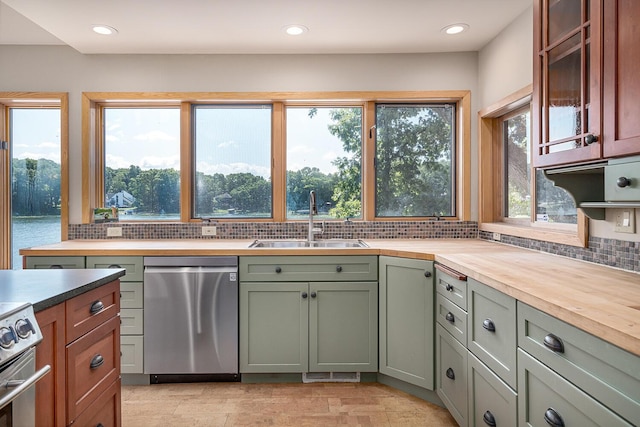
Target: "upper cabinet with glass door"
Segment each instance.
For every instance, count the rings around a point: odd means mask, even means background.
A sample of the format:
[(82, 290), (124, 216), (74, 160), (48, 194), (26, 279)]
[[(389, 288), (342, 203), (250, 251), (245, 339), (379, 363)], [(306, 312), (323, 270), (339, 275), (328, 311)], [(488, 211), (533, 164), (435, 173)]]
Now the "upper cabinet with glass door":
[(601, 57), (601, 14), (602, 0), (534, 0), (534, 80), (533, 119), (534, 163), (537, 168), (592, 160), (601, 158), (600, 123), (601, 112), (600, 105)]
[(636, 65), (640, 60), (640, 47), (636, 23), (640, 17), (640, 2), (625, 0), (534, 0), (534, 95), (533, 118), (534, 163), (536, 167), (547, 168), (552, 166), (582, 163), (606, 158), (627, 156), (640, 153), (640, 122), (636, 119), (640, 114), (640, 105), (637, 101), (640, 91)]

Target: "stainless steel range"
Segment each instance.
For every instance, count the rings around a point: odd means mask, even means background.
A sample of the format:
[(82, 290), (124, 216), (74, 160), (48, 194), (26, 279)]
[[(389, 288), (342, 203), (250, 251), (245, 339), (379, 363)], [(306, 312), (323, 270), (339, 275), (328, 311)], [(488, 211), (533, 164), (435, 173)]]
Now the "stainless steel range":
[(35, 384), (51, 370), (48, 365), (36, 371), (35, 354), (35, 347), (43, 338), (42, 334), (36, 320), (32, 305), (28, 303), (0, 303), (0, 427), (9, 426), (35, 426)]

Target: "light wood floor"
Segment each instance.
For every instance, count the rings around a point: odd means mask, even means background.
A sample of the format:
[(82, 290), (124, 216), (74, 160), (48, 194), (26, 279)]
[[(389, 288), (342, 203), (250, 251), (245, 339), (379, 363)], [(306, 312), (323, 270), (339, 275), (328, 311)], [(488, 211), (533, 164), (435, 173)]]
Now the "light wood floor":
[(169, 426), (320, 426), (343, 425), (376, 426), (458, 426), (447, 410), (395, 389), (378, 383), (336, 383), (280, 384), (204, 383), (188, 384), (164, 384), (145, 386), (122, 386), (122, 427)]

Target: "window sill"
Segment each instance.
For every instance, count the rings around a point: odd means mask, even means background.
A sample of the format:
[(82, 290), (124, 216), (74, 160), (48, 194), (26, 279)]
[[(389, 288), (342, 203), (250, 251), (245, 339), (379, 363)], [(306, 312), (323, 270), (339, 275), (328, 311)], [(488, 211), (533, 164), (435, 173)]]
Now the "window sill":
[(560, 230), (535, 226), (528, 226), (517, 224), (510, 224), (502, 222), (484, 223), (479, 223), (477, 228), (481, 231), (499, 233), (507, 235), (567, 245), (579, 247), (587, 247), (588, 242), (587, 237), (588, 219), (583, 215), (579, 215), (577, 230)]

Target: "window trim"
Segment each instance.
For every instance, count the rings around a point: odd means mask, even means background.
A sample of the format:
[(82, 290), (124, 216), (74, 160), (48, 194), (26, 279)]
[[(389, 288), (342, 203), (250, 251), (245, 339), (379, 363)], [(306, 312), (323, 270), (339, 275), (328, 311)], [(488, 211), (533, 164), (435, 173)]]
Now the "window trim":
[[(532, 102), (532, 85), (529, 85), (483, 109), (478, 113), (479, 133), (478, 155), (479, 173), (479, 215), (478, 226), (480, 231), (490, 232), (581, 247), (587, 247), (588, 239), (588, 219), (580, 209), (578, 209), (577, 225), (563, 224), (547, 224), (531, 221), (525, 224), (519, 221), (511, 221), (502, 217), (502, 208), (504, 204), (503, 183), (503, 168), (497, 169), (493, 165), (498, 164), (503, 165), (503, 146), (501, 125), (503, 116), (521, 109)], [(532, 203), (532, 213), (535, 208)]]
[[(363, 165), (362, 179), (363, 191), (363, 221), (408, 221), (423, 220), (428, 217), (375, 217), (375, 175), (374, 171), (375, 137), (371, 138), (367, 133), (375, 124), (375, 104), (386, 102), (447, 102), (456, 103), (456, 117), (457, 125), (455, 142), (456, 148), (456, 216), (450, 220), (471, 221), (471, 148), (471, 93), (467, 90), (454, 91), (367, 91), (307, 92), (82, 92), (82, 223), (91, 224), (93, 207), (101, 205), (102, 183), (100, 172), (104, 166), (99, 144), (101, 123), (97, 123), (100, 104), (128, 104), (181, 105), (181, 223), (200, 222), (191, 218), (192, 204), (191, 179), (191, 105), (198, 103), (271, 103), (273, 108), (272, 145), (273, 218), (255, 219), (241, 219), (248, 222), (286, 222), (285, 174), (286, 154), (286, 127), (284, 111), (287, 105), (297, 105), (304, 104), (319, 105), (331, 103), (342, 104), (360, 104), (364, 105)], [(224, 219), (220, 222), (236, 222), (240, 219)]]

